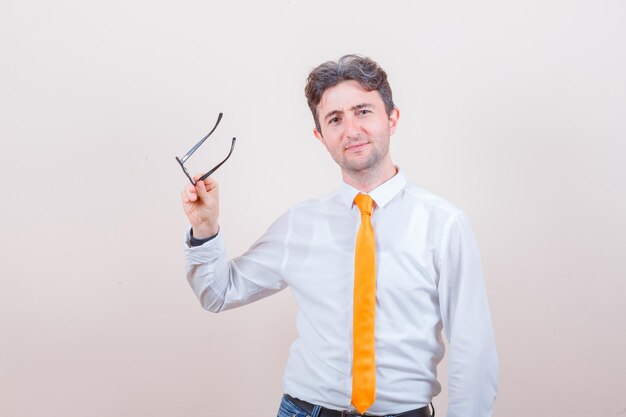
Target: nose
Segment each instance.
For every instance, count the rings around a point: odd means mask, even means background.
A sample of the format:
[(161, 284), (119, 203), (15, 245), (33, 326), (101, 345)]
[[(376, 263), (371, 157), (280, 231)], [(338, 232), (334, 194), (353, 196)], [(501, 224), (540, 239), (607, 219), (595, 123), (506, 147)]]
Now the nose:
[(351, 139), (359, 137), (361, 129), (358, 120), (354, 117), (345, 117), (344, 122), (345, 133), (346, 137)]

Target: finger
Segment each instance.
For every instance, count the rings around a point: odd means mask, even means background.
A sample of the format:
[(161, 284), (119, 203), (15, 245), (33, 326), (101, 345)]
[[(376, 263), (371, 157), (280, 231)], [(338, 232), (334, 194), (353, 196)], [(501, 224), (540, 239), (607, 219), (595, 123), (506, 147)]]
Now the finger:
[[(212, 177), (208, 177), (203, 180), (201, 180), (205, 183), (207, 190), (208, 191), (209, 191), (216, 186), (217, 186), (217, 181), (215, 181)], [(199, 173), (193, 176), (193, 178), (196, 183), (201, 182), (200, 179), (201, 178), (206, 174), (202, 173)]]
[(195, 188), (191, 187), (187, 187), (183, 192), (185, 196), (185, 198), (189, 203), (194, 202), (197, 200), (198, 196), (197, 196)]
[(198, 181), (196, 182), (195, 191), (196, 193), (200, 199), (204, 199), (206, 197), (207, 193), (206, 187), (203, 181)]
[(210, 192), (216, 189), (218, 185), (216, 181), (212, 178), (208, 178), (202, 181), (198, 181), (196, 184), (196, 190), (198, 194), (201, 198), (203, 198)]
[(186, 191), (185, 190), (181, 192), (181, 198), (182, 202), (186, 204), (190, 203), (190, 201)]
[(218, 184), (216, 180), (210, 177), (208, 177), (202, 182), (204, 182), (206, 191), (209, 192), (217, 188), (218, 186)]
[(198, 197), (202, 199), (206, 194), (206, 186), (205, 186), (203, 181), (200, 181), (200, 178), (205, 174), (201, 173), (199, 173), (193, 176), (193, 178), (195, 183), (194, 192), (195, 193), (197, 193)]

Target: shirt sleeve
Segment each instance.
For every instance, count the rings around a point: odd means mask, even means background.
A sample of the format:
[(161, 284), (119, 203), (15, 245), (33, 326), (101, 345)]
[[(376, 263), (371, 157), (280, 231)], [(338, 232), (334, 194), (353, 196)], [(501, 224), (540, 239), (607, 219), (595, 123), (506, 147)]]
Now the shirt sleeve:
[(498, 385), (498, 359), (479, 252), (468, 218), (464, 213), (459, 212), (450, 219), (446, 228), (441, 249), (439, 291), (441, 313), (445, 331), (450, 346), (448, 360), (449, 390), (448, 417), (486, 417), (491, 416)]
[(186, 230), (184, 247), (186, 262), (186, 274), (188, 282), (204, 308), (213, 312), (218, 312), (244, 305), (268, 296), (284, 289), (287, 285), (282, 272), (287, 245), (289, 217), (287, 213), (278, 219), (260, 239), (256, 241), (248, 251), (239, 257), (229, 260), (225, 249), (222, 231), (211, 240), (199, 246), (191, 246), (190, 241), (190, 228)]

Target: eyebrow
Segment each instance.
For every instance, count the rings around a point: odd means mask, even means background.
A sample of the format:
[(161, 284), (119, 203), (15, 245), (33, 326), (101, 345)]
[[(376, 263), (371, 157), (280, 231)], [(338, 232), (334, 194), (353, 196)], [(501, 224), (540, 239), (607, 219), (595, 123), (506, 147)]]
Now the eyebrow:
[[(364, 108), (372, 107), (372, 104), (368, 103), (363, 103), (356, 105), (349, 109), (352, 111), (358, 110)], [(331, 111), (325, 115), (323, 120), (326, 120), (330, 117), (334, 115), (343, 113), (343, 111), (339, 110), (333, 110)]]

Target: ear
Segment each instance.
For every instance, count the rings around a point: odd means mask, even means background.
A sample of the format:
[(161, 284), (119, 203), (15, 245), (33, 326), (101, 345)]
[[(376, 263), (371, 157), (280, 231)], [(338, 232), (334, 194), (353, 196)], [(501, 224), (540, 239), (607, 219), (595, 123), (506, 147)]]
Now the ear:
[(315, 128), (313, 129), (313, 133), (316, 139), (325, 146), (327, 150), (328, 149), (325, 141), (321, 133)]
[(389, 116), (390, 135), (393, 135), (395, 132), (400, 115), (400, 111), (398, 108), (394, 108)]

